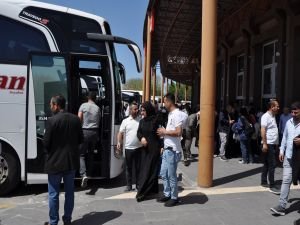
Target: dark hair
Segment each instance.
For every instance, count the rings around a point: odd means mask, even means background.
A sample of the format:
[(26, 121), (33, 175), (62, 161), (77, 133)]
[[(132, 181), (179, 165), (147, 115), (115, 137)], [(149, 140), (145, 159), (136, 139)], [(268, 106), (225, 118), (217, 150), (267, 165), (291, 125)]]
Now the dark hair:
[(255, 115), (256, 113), (256, 111), (254, 107), (251, 107), (249, 111), (249, 114), (251, 114)]
[(293, 103), (292, 102), (291, 109), (292, 110), (296, 110), (300, 109), (300, 102), (298, 101)]
[(175, 98), (174, 94), (170, 93), (168, 93), (163, 97), (169, 100), (167, 101), (169, 101), (173, 103), (175, 106)]
[(196, 113), (200, 111), (200, 105), (198, 103), (197, 105), (194, 109), (194, 113)]
[(270, 109), (275, 106), (275, 103), (279, 101), (276, 99), (270, 99), (268, 103), (268, 109)]
[(90, 91), (88, 95), (88, 99), (93, 100), (91, 101), (96, 101), (96, 96), (97, 96), (96, 92), (92, 91)]
[(60, 107), (58, 108), (65, 109), (66, 101), (65, 97), (63, 95), (59, 94), (54, 96), (51, 98), (51, 101), (52, 103), (57, 105), (58, 106)]
[(138, 108), (138, 104), (134, 101), (131, 103), (130, 104), (130, 108), (132, 108), (132, 106), (137, 106)]
[(240, 114), (243, 116), (247, 117), (248, 116), (248, 112), (246, 108), (244, 107), (243, 106), (240, 110)]
[(192, 109), (191, 108), (189, 104), (185, 104), (184, 107), (188, 114), (188, 115), (191, 114)]
[(155, 115), (155, 109), (150, 101), (147, 101), (143, 103), (141, 107), (144, 108), (147, 114), (147, 117)]

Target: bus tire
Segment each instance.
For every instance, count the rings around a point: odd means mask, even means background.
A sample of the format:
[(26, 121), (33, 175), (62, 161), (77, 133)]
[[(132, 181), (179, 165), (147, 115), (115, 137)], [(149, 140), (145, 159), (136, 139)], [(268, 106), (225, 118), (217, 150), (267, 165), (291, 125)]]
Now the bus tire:
[(11, 192), (19, 185), (20, 181), (20, 167), (19, 162), (15, 153), (9, 149), (4, 148), (1, 155), (0, 156), (0, 196), (6, 195), (7, 194)]

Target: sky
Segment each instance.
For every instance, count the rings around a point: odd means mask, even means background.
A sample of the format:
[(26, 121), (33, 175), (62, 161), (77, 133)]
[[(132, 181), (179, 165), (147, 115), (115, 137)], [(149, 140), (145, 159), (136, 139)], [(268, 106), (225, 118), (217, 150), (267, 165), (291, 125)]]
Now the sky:
[[(148, 6), (148, 0), (37, 0), (39, 1), (68, 7), (83, 11), (97, 15), (102, 17), (106, 19), (110, 25), (111, 29), (113, 35), (120, 36), (131, 40), (138, 44), (140, 48), (143, 56), (143, 29), (147, 6)], [(116, 50), (118, 61), (124, 65), (126, 69), (127, 79), (138, 78), (142, 78), (142, 73), (138, 73), (136, 67), (135, 61), (133, 55), (127, 46), (120, 45), (116, 44)]]

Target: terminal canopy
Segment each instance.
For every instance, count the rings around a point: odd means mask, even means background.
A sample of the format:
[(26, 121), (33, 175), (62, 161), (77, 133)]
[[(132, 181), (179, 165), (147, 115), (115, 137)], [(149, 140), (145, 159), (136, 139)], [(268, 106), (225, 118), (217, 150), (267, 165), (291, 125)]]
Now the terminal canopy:
[[(191, 84), (195, 77), (199, 76), (201, 57), (201, 48), (202, 0), (150, 0), (147, 11), (151, 16), (152, 47), (151, 50), (151, 64), (155, 65), (159, 60), (161, 68), (161, 73), (166, 77), (175, 81), (187, 84)], [(230, 42), (231, 36), (231, 31), (238, 27), (248, 18), (252, 16), (256, 16), (264, 13), (266, 9), (270, 7), (272, 0), (218, 0), (218, 44)], [(144, 30), (144, 46), (146, 46), (147, 30), (147, 14), (146, 16)]]

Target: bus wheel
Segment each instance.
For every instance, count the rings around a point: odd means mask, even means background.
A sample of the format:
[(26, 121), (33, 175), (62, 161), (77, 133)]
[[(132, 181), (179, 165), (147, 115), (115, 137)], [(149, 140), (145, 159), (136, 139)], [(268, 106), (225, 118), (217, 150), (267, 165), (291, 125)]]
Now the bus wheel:
[(17, 159), (14, 154), (10, 151), (3, 150), (1, 155), (0, 156), (0, 195), (4, 195), (7, 194), (13, 190), (17, 187), (20, 181), (20, 167)]

